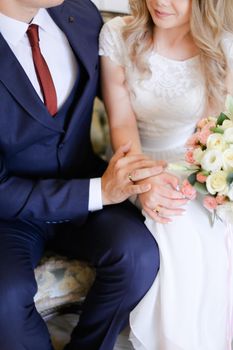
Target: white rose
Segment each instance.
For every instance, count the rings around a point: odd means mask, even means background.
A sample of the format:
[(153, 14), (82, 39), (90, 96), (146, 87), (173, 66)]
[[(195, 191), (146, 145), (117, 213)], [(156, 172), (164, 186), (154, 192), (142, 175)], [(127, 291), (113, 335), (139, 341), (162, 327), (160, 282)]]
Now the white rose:
[(209, 171), (215, 172), (220, 170), (223, 165), (222, 157), (222, 153), (218, 150), (214, 149), (210, 150), (206, 150), (201, 160), (201, 165), (204, 170)]
[(230, 119), (225, 119), (220, 127), (225, 130), (229, 128), (233, 127), (233, 121), (229, 120)]
[(207, 189), (210, 194), (214, 195), (219, 192), (221, 193), (225, 192), (227, 187), (227, 183), (226, 179), (227, 177), (227, 173), (224, 171), (222, 171), (220, 170), (208, 176), (206, 181), (206, 185)]
[(229, 128), (224, 131), (224, 135), (223, 136), (226, 142), (229, 143), (233, 143), (233, 127), (231, 127)]
[(203, 152), (201, 148), (197, 148), (195, 149), (194, 149), (193, 153), (193, 157), (195, 161), (196, 164), (200, 164), (203, 156), (204, 154), (204, 150)]
[(225, 150), (222, 155), (223, 162), (223, 166), (224, 170), (229, 170), (233, 169), (233, 148), (229, 148)]
[(209, 136), (207, 140), (207, 148), (210, 149), (217, 149), (221, 151), (223, 151), (226, 147), (226, 143), (224, 138), (222, 134), (216, 133), (214, 133)]

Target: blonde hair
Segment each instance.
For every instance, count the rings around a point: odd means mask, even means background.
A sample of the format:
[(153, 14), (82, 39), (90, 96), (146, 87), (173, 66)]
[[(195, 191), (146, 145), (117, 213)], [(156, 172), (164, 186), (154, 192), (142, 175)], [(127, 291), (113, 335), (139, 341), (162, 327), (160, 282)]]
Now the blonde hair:
[[(223, 108), (224, 102), (227, 92), (227, 78), (229, 74), (229, 68), (227, 63), (227, 59), (223, 51), (221, 43), (223, 31), (233, 32), (233, 0), (192, 0), (192, 10), (190, 22), (190, 28), (193, 39), (200, 53), (200, 60), (206, 83), (207, 99), (207, 104), (218, 113)], [(149, 73), (149, 68), (145, 58), (146, 54), (153, 49), (154, 41), (154, 23), (148, 10), (146, 0), (129, 0), (132, 17), (132, 21), (125, 26), (123, 32), (123, 37), (127, 42), (129, 49), (130, 58), (135, 64), (139, 71), (144, 74)]]

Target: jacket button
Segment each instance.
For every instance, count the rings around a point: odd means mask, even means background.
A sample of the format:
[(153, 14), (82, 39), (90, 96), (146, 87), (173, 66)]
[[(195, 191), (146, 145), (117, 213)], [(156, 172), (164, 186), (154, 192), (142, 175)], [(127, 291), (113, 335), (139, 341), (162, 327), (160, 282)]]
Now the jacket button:
[(68, 19), (69, 22), (72, 23), (76, 20), (75, 19), (73, 16), (69, 16)]

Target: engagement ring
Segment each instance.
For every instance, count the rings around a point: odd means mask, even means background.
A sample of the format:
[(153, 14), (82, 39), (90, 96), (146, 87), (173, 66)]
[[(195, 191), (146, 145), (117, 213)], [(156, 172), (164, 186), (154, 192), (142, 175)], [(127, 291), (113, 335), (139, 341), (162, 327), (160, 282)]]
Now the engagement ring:
[(160, 211), (160, 207), (158, 204), (152, 211), (159, 215)]
[(132, 180), (132, 176), (129, 172), (128, 176), (128, 180), (129, 178), (130, 182), (134, 183), (133, 178)]

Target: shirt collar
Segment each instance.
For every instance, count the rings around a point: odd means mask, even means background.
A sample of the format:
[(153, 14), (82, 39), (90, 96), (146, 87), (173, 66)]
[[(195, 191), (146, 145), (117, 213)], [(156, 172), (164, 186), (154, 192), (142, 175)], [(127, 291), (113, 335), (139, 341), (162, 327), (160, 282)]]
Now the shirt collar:
[[(26, 23), (12, 18), (0, 13), (0, 31), (4, 38), (7, 42), (15, 46), (22, 40), (25, 35), (29, 25)], [(42, 8), (38, 12), (30, 24), (36, 24), (43, 30), (55, 36), (59, 36), (59, 32), (56, 25), (46, 10)]]

